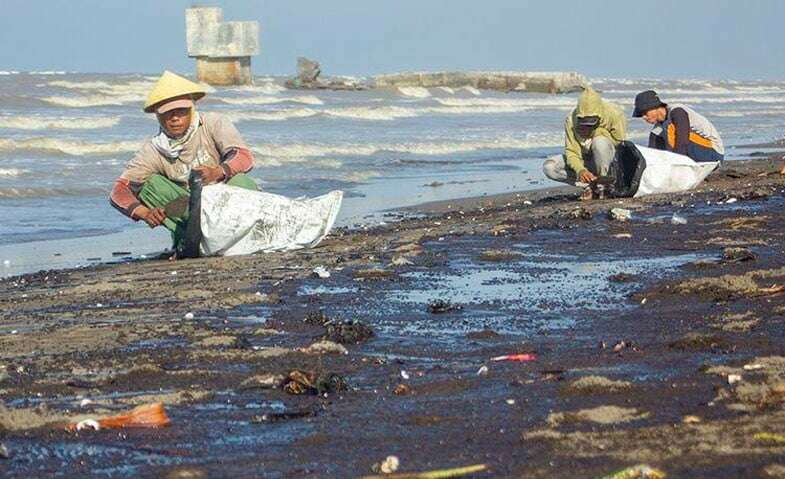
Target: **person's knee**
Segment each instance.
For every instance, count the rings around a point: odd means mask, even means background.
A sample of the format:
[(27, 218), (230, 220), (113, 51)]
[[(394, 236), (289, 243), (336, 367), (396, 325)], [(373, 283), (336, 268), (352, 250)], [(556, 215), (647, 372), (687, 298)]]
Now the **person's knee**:
[(614, 143), (611, 139), (604, 136), (599, 136), (592, 139), (591, 150), (593, 154), (604, 154), (611, 153), (615, 152), (615, 147)]

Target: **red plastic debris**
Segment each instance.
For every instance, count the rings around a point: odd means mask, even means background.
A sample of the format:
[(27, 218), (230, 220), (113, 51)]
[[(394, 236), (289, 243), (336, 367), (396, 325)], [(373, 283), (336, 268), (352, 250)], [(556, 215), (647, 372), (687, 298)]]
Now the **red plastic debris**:
[(521, 362), (532, 361), (536, 360), (536, 354), (513, 354), (511, 355), (507, 355), (499, 356), (491, 358), (491, 361), (516, 361)]

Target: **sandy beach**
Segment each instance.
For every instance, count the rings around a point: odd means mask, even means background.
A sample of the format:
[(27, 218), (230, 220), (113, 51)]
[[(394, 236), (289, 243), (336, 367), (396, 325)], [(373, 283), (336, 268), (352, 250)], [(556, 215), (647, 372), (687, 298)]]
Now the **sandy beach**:
[[(0, 280), (0, 389), (5, 405), (0, 416), (0, 440), (9, 453), (0, 462), (4, 477), (105, 475), (131, 477), (361, 477), (391, 454), (401, 459), (399, 473), (486, 463), (488, 470), (472, 477), (600, 477), (624, 467), (647, 464), (674, 477), (783, 477), (785, 414), (784, 285), (783, 178), (779, 157), (727, 163), (694, 192), (634, 199), (576, 202), (573, 190), (561, 189), (434, 203), (401, 213), (388, 213), (386, 224), (367, 229), (339, 229), (313, 251), (180, 261), (149, 260), (23, 275)], [(166, 428), (65, 432), (64, 422), (112, 414), (155, 401), (163, 402), (172, 424)], [(493, 356), (535, 354), (531, 362), (491, 361)], [(630, 221), (608, 219), (609, 209), (631, 209)], [(331, 274), (324, 279), (311, 273), (320, 265)]]

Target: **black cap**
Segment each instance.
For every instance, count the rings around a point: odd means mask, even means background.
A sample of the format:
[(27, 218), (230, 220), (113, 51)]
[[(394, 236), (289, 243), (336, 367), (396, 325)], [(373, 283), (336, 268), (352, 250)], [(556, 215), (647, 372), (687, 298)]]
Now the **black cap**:
[(668, 105), (662, 102), (655, 91), (651, 90), (647, 90), (636, 95), (635, 100), (635, 105), (633, 113), (633, 117), (641, 117), (648, 111), (662, 106), (666, 106)]

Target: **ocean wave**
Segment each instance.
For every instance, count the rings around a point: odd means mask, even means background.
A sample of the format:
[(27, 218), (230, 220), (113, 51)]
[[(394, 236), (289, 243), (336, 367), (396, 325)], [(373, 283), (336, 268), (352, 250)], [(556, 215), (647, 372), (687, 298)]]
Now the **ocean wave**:
[(28, 170), (21, 169), (17, 168), (0, 168), (0, 178), (5, 178), (22, 176), (28, 172)]
[(712, 97), (696, 96), (668, 98), (668, 103), (702, 104), (707, 103), (725, 104), (734, 103), (754, 103), (758, 104), (785, 103), (785, 95), (781, 96), (763, 95), (738, 95), (740, 96), (718, 97)]
[(0, 128), (31, 130), (57, 129), (76, 130), (97, 129), (115, 127), (119, 122), (121, 118), (95, 117), (21, 117), (0, 117)]
[(99, 196), (105, 196), (109, 191), (105, 188), (60, 188), (38, 187), (8, 187), (4, 188), (0, 188), (0, 199), (40, 198), (53, 197), (61, 197), (65, 196), (70, 197)]
[(113, 95), (95, 94), (95, 95), (71, 97), (54, 96), (41, 98), (42, 101), (53, 105), (78, 108), (82, 108), (100, 106), (119, 106), (129, 103), (142, 102), (146, 96), (137, 94), (119, 95)]
[(236, 105), (263, 105), (284, 103), (288, 102), (293, 103), (298, 103), (312, 105), (322, 105), (323, 101), (316, 97), (311, 95), (307, 95), (303, 96), (284, 96), (280, 97), (268, 96), (243, 97), (239, 98), (216, 98), (216, 100), (229, 104)]
[(390, 121), (401, 118), (408, 118), (418, 116), (419, 114), (417, 109), (392, 106), (385, 106), (383, 107), (352, 107), (333, 109), (322, 110), (321, 113), (328, 116), (348, 119), (363, 120)]
[(317, 115), (319, 112), (309, 108), (296, 108), (292, 109), (287, 109), (264, 112), (234, 112), (226, 114), (235, 122), (252, 121), (283, 121), (296, 118), (304, 118)]
[(576, 104), (576, 99), (568, 97), (543, 97), (521, 98), (504, 98), (484, 97), (482, 98), (435, 98), (434, 100), (443, 106), (456, 107), (522, 107), (526, 108), (543, 107), (560, 107), (567, 106), (574, 107)]
[(323, 145), (317, 144), (292, 144), (282, 145), (268, 144), (255, 146), (253, 150), (262, 157), (278, 159), (285, 158), (289, 161), (296, 161), (301, 158), (332, 156), (368, 156), (384, 152), (430, 156), (463, 153), (481, 150), (515, 150), (552, 147), (558, 146), (564, 142), (561, 134), (544, 134), (518, 138), (505, 137), (503, 138), (462, 142), (443, 142), (364, 144)]
[(455, 94), (455, 89), (450, 87), (443, 86), (441, 87), (437, 87), (437, 89), (443, 92), (451, 95)]
[(476, 88), (469, 86), (463, 86), (465, 87), (460, 87), (458, 90), (467, 92), (475, 96), (481, 96), (482, 94), (480, 90)]
[(0, 76), (18, 75), (21, 72), (17, 71), (0, 71)]
[(288, 90), (283, 86), (270, 81), (271, 82), (264, 82), (260, 84), (225, 88), (220, 89), (223, 91), (234, 91), (253, 92), (268, 95), (275, 95)]
[(398, 87), (397, 89), (398, 93), (404, 96), (416, 98), (427, 98), (431, 96), (431, 94), (427, 88), (421, 87)]
[(255, 159), (255, 165), (258, 167), (276, 167), (291, 164), (304, 163), (308, 163), (309, 168), (338, 169), (343, 166), (343, 162), (339, 160), (331, 158), (321, 158), (315, 159), (312, 157), (300, 157), (292, 156), (284, 158), (280, 157), (260, 156)]
[(91, 155), (107, 155), (134, 152), (140, 148), (141, 143), (137, 141), (121, 141), (105, 143), (93, 143), (77, 140), (65, 140), (49, 138), (31, 138), (19, 140), (0, 139), (0, 151), (7, 152), (25, 152), (29, 153), (36, 152), (52, 152), (74, 156)]

